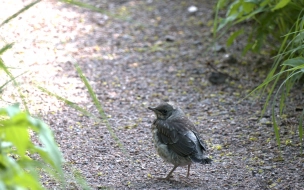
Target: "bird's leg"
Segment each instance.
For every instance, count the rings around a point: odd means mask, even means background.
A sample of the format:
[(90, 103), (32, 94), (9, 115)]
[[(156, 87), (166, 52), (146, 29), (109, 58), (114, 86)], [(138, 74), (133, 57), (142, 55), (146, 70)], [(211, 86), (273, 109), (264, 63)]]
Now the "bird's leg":
[(178, 166), (173, 165), (175, 166), (173, 168), (165, 178), (157, 178), (160, 179), (165, 180), (169, 180), (170, 178), (170, 177), (174, 171)]
[(169, 173), (165, 179), (168, 180), (174, 171), (178, 166), (174, 166), (173, 168)]
[(189, 177), (190, 173), (190, 168), (191, 164), (188, 165), (188, 166), (187, 179)]

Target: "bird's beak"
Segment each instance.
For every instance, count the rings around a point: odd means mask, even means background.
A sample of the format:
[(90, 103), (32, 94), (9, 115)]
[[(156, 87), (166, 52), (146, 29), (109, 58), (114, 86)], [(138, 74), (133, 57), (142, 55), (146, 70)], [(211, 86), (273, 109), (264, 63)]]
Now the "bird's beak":
[(152, 107), (149, 107), (147, 108), (151, 110), (156, 114), (160, 113), (157, 109)]
[(149, 107), (147, 108), (155, 112), (156, 110), (156, 109), (152, 107)]

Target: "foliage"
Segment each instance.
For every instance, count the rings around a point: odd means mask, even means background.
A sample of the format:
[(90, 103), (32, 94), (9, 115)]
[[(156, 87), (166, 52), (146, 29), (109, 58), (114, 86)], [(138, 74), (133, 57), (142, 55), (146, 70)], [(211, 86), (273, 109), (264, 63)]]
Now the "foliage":
[[(285, 103), (291, 89), (296, 82), (300, 80), (303, 75), (304, 69), (303, 47), (304, 33), (304, 1), (302, 0), (297, 1), (285, 0), (234, 0), (229, 6), (225, 19), (218, 19), (220, 24), (215, 23), (215, 27), (216, 31), (220, 31), (225, 27), (229, 27), (238, 24), (238, 23), (252, 21), (252, 29), (253, 29), (249, 35), (248, 42), (244, 50), (244, 53), (249, 50), (258, 52), (265, 42), (269, 44), (273, 41), (265, 40), (271, 38), (277, 39), (280, 43), (280, 47), (276, 50), (278, 54), (275, 58), (272, 68), (264, 81), (257, 88), (252, 91), (249, 95), (256, 91), (261, 92), (261, 95), (267, 90), (269, 86), (271, 87), (268, 93), (262, 113), (263, 114), (268, 106), (272, 97), (272, 118), (276, 141), (280, 148), (280, 143), (279, 127), (276, 121), (275, 112), (276, 100), (279, 100), (279, 112), (281, 115), (285, 107)], [(231, 34), (227, 41), (228, 47), (240, 35), (244, 33), (244, 28), (242, 28)], [(300, 119), (299, 126), (298, 128), (301, 145), (301, 152), (302, 154), (303, 140), (303, 129), (302, 124), (304, 111)], [(227, 2), (222, 0), (219, 0), (217, 6), (217, 11), (225, 7)]]
[[(273, 45), (274, 40), (280, 41), (282, 36), (286, 34), (293, 26), (298, 17), (303, 14), (302, 9), (304, 6), (304, 0), (290, 1), (292, 0), (235, 0), (228, 6), (226, 16), (227, 17), (223, 18), (217, 17), (217, 21), (214, 28), (216, 33), (221, 30), (225, 28), (227, 29), (234, 25), (241, 23), (250, 23), (252, 25), (250, 35), (249, 33), (247, 44), (244, 50), (244, 54), (249, 50), (256, 52), (258, 52), (265, 43), (271, 41), (269, 45)], [(231, 45), (234, 40), (240, 35), (244, 33), (244, 28), (247, 26), (245, 25), (240, 29), (232, 33), (227, 41), (227, 46)], [(228, 1), (223, 0), (219, 0), (217, 4), (217, 11), (218, 11), (226, 7)], [(222, 33), (226, 33), (226, 29), (225, 31)]]
[[(54, 140), (52, 133), (45, 123), (29, 116), (30, 112), (27, 105), (27, 102), (20, 89), (19, 84), (16, 79), (20, 76), (26, 73), (26, 71), (16, 77), (10, 72), (10, 68), (8, 68), (0, 57), (0, 69), (11, 79), (0, 85), (0, 94), (5, 86), (12, 82), (17, 90), (26, 111), (26, 113), (21, 112), (17, 107), (11, 107), (0, 110), (0, 143), (1, 147), (0, 168), (1, 172), (0, 189), (44, 189), (39, 181), (39, 170), (43, 170), (49, 172), (52, 176), (62, 180), (61, 184), (65, 186), (64, 178), (73, 178), (82, 189), (91, 189), (79, 172), (75, 171), (72, 166), (67, 166), (73, 171), (71, 176), (68, 172), (62, 170), (62, 157)], [(94, 92), (82, 72), (78, 65), (74, 66), (88, 90), (100, 114), (110, 133), (122, 150), (126, 152), (122, 144), (114, 132), (109, 123), (106, 115)], [(38, 89), (64, 102), (73, 108), (93, 118), (97, 121), (101, 120), (76, 104), (51, 92), (38, 85)], [(107, 11), (79, 1), (69, 0), (59, 0), (59, 1), (84, 8), (118, 18), (120, 15), (114, 15)], [(8, 23), (13, 19), (41, 1), (37, 0), (30, 3), (20, 10), (0, 23), (0, 27)], [(29, 130), (33, 130), (45, 147), (35, 146), (30, 139)], [(0, 49), (0, 55), (6, 51), (13, 47), (13, 43), (9, 43)], [(32, 154), (38, 154), (42, 160), (39, 161), (31, 159)]]
[[(39, 181), (39, 170), (43, 169), (51, 174), (59, 180), (63, 174), (62, 167), (62, 156), (54, 140), (52, 132), (46, 124), (40, 120), (29, 116), (29, 115), (19, 110), (18, 106), (13, 106), (6, 108), (1, 108), (0, 111), (0, 168), (1, 172), (0, 179), (0, 189), (44, 189)], [(31, 140), (30, 131), (34, 131), (38, 137), (43, 146), (35, 145)], [(37, 157), (39, 154), (40, 159), (32, 159), (33, 156)]]
[[(294, 28), (290, 29), (294, 31), (288, 33), (285, 37), (278, 55), (277, 55), (273, 66), (267, 77), (262, 84), (261, 84), (255, 89), (249, 94), (251, 94), (256, 91), (259, 90), (265, 91), (268, 86), (271, 86), (263, 109), (262, 114), (264, 113), (275, 90), (278, 85), (278, 88), (273, 98), (272, 103), (272, 110), (274, 129), (278, 145), (280, 146), (280, 141), (279, 130), (276, 121), (274, 109), (276, 104), (276, 100), (279, 99), (279, 112), (281, 115), (284, 109), (286, 100), (293, 85), (302, 78), (304, 71), (304, 58), (302, 57), (303, 53), (304, 25), (304, 16), (297, 19)], [(299, 127), (298, 128), (301, 145), (301, 152), (302, 154), (303, 140), (303, 126), (302, 128), (303, 113), (300, 117)], [(283, 79), (283, 82), (279, 83), (279, 79)], [(278, 73), (275, 72), (279, 69)]]
[[(40, 120), (34, 118), (29, 115), (29, 110), (27, 106), (27, 102), (20, 89), (19, 84), (16, 79), (20, 76), (26, 73), (26, 71), (15, 77), (13, 75), (0, 56), (0, 69), (4, 71), (4, 73), (10, 77), (10, 80), (0, 85), (0, 94), (5, 86), (12, 82), (17, 90), (23, 105), (27, 113), (21, 112), (17, 106), (14, 106), (0, 109), (0, 168), (1, 172), (0, 179), (0, 189), (44, 189), (39, 179), (39, 171), (45, 171), (60, 181), (63, 186), (65, 186), (64, 177), (68, 175), (62, 170), (62, 163), (63, 159), (61, 154), (53, 137), (53, 134), (46, 124)], [(0, 27), (8, 23), (22, 13), (41, 1), (42, 0), (38, 0), (29, 4), (6, 19), (0, 24)], [(43, 146), (35, 145), (31, 140), (30, 132), (34, 132), (34, 136), (37, 136)], [(10, 43), (3, 46), (0, 50), (0, 55), (1, 55), (12, 47), (14, 43)], [(79, 174), (76, 181), (81, 181), (80, 187), (81, 185), (85, 189), (89, 189), (85, 182)], [(36, 159), (32, 159), (33, 156)]]

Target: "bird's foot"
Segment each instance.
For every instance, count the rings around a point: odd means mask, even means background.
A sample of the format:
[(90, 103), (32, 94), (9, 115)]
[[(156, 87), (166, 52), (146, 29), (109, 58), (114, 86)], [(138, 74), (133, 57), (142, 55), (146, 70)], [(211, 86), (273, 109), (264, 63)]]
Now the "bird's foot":
[(169, 176), (168, 176), (164, 178), (156, 178), (159, 180), (171, 180), (169, 179), (174, 177), (171, 175)]

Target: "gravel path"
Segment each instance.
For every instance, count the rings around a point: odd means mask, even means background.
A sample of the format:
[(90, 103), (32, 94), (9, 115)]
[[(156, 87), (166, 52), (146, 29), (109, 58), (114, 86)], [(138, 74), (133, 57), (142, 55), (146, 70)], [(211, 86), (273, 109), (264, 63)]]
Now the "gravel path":
[[(276, 146), (268, 112), (259, 120), (263, 101), (259, 102), (251, 98), (239, 102), (250, 90), (261, 82), (267, 71), (262, 65), (269, 59), (249, 54), (241, 59), (242, 41), (231, 46), (230, 49), (218, 48), (208, 51), (212, 41), (213, 5), (208, 0), (178, 2), (166, 0), (128, 1), (95, 1), (91, 0), (86, 2), (109, 11), (106, 15), (62, 4), (56, 1), (42, 1), (0, 29), (2, 46), (6, 43), (16, 42), (14, 46), (1, 57), (15, 76), (25, 71), (29, 71), (18, 79), (32, 114), (41, 116), (52, 128), (67, 163), (82, 174), (94, 189), (112, 188), (117, 189), (277, 189), (304, 189), (304, 160), (300, 153), (296, 119), (300, 113), (295, 111), (294, 107), (303, 105), (302, 92), (294, 92), (288, 103), (287, 117), (282, 117), (279, 122), (281, 130), (283, 162), (277, 159), (279, 154)], [(174, 179), (170, 181), (157, 180), (156, 177), (163, 177), (171, 170), (172, 166), (163, 162), (154, 150), (150, 126), (155, 116), (146, 107), (158, 105), (161, 101), (169, 101), (182, 108), (197, 127), (208, 146), (210, 155), (214, 161), (212, 165), (192, 165), (189, 179), (185, 178), (187, 167), (178, 168), (174, 173)], [(73, 63), (78, 63), (88, 79), (103, 106), (111, 125), (127, 152), (123, 152), (112, 138), (104, 123), (98, 122), (83, 115), (54, 98), (39, 90), (39, 85), (87, 109), (98, 117), (98, 112), (92, 102), (84, 86), (73, 67)], [(207, 80), (212, 71), (206, 64), (211, 63), (218, 69), (240, 80), (230, 80), (218, 85), (213, 85)], [(28, 1), (0, 2), (0, 20), (4, 19), (26, 5)], [(1, 106), (20, 101), (14, 87), (8, 86), (2, 93)], [(78, 189), (73, 177), (68, 177), (69, 189)], [(45, 186), (54, 190), (56, 183), (44, 178)], [(197, 13), (189, 13), (186, 9), (194, 4), (198, 9)], [(224, 55), (231, 55), (237, 59), (232, 61)], [(220, 40), (218, 47), (224, 46), (225, 42)]]

